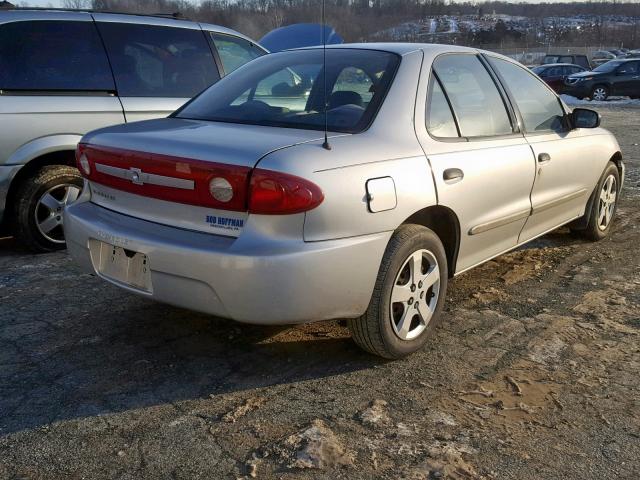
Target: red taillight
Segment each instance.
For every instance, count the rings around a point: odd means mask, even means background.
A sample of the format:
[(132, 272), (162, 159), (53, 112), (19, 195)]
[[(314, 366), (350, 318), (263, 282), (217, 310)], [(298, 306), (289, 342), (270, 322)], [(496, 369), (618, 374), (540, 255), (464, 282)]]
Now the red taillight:
[(76, 153), (76, 163), (82, 175), (93, 182), (131, 193), (173, 202), (217, 208), (222, 210), (247, 211), (258, 214), (290, 214), (308, 211), (318, 206), (324, 200), (323, 193), (318, 186), (303, 178), (279, 172), (178, 157), (125, 150), (79, 143)]
[(324, 199), (321, 189), (313, 183), (305, 179), (284, 173), (261, 169), (255, 169), (252, 173), (250, 183), (248, 204), (250, 213), (271, 215), (301, 213), (310, 210), (318, 206)]
[(173, 202), (237, 211), (247, 211), (247, 194), (249, 167), (230, 165), (179, 157), (118, 149), (84, 144), (79, 144), (76, 155), (79, 170), (84, 176), (94, 182), (131, 193)]

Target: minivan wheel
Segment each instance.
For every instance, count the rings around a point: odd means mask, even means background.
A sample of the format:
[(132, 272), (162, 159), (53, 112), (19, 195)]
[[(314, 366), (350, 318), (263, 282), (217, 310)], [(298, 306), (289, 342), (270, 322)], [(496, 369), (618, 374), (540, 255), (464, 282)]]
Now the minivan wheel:
[(443, 245), (437, 235), (428, 228), (418, 225), (403, 225), (392, 235), (383, 257), (370, 303), (366, 313), (358, 318), (349, 320), (348, 324), (354, 340), (360, 347), (371, 353), (385, 358), (396, 359), (409, 355), (421, 348), (432, 334), (439, 320), (447, 289), (447, 260)]
[(63, 228), (63, 211), (65, 207), (75, 201), (80, 193), (83, 185), (82, 177), (76, 169), (68, 166), (58, 165), (41, 167), (33, 176), (23, 181), (18, 190), (14, 207), (15, 229), (15, 236), (25, 247), (34, 252), (49, 252), (65, 248), (65, 242)]
[(598, 85), (593, 88), (591, 96), (591, 99), (597, 101), (604, 101), (608, 98), (609, 94), (609, 91), (607, 87), (602, 85)]
[(598, 241), (603, 239), (609, 235), (616, 212), (619, 193), (620, 178), (618, 168), (613, 162), (609, 162), (598, 182), (594, 193), (595, 197), (589, 213), (589, 220), (585, 229), (575, 232), (593, 241)]

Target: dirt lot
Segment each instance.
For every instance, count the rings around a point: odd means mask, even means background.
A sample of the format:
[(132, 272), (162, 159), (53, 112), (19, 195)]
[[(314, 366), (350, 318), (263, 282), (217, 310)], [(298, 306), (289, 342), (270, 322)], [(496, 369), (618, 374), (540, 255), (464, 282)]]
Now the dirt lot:
[(604, 124), (618, 135), (628, 166), (626, 187), (612, 238), (597, 244), (585, 242), (562, 230), (451, 281), (445, 320), (428, 348), (406, 360), (387, 363), (360, 352), (337, 322), (283, 329), (245, 326), (146, 301), (79, 272), (63, 253), (35, 256), (26, 254), (9, 240), (0, 241), (0, 479), (33, 479), (340, 478), (395, 478), (583, 479), (640, 477), (640, 146), (640, 108), (603, 107)]

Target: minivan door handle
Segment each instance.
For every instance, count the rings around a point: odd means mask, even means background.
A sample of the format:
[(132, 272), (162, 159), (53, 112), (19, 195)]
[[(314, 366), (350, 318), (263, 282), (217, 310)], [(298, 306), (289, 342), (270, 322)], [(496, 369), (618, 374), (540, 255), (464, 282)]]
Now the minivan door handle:
[(450, 168), (443, 171), (443, 178), (446, 183), (455, 183), (460, 181), (463, 179), (464, 175), (462, 170), (457, 168)]

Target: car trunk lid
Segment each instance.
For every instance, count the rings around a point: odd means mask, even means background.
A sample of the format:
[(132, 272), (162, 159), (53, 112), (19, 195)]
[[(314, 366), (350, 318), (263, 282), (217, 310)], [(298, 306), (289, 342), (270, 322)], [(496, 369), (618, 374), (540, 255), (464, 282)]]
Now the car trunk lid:
[(206, 122), (171, 118), (111, 127), (86, 135), (78, 149), (79, 167), (89, 180), (93, 202), (111, 210), (158, 223), (199, 231), (205, 231), (228, 236), (239, 236), (247, 219), (247, 197), (249, 174), (262, 157), (273, 151), (294, 145), (322, 139), (322, 132), (244, 125)]

